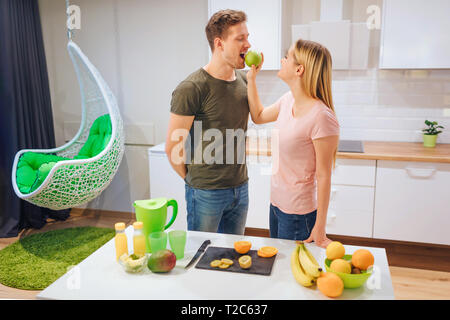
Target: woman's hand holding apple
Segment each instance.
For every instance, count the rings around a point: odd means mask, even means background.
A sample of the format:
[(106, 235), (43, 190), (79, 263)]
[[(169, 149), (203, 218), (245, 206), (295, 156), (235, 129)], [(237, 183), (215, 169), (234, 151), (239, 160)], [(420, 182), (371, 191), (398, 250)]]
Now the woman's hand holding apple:
[(257, 73), (260, 71), (264, 62), (264, 56), (262, 52), (261, 53), (261, 61), (259, 65), (257, 66), (254, 64), (251, 65), (251, 69), (247, 72), (247, 80), (250, 81), (255, 81)]

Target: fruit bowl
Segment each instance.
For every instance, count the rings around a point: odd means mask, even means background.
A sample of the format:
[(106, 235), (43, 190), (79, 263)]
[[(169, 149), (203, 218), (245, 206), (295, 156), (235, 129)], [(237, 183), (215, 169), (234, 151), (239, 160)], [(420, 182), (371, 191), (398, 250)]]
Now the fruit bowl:
[[(344, 284), (344, 288), (357, 288), (362, 286), (372, 274), (371, 270), (367, 271), (361, 270), (361, 274), (350, 274), (332, 271), (330, 268), (330, 265), (332, 261), (333, 260), (325, 259), (325, 268), (327, 272), (332, 272), (336, 274), (342, 279)], [(351, 262), (352, 255), (344, 255), (343, 259), (348, 261)]]
[(133, 255), (124, 254), (119, 258), (119, 262), (126, 272), (133, 273), (137, 273), (142, 271), (147, 266), (147, 262), (148, 258), (147, 255), (139, 256), (132, 254)]

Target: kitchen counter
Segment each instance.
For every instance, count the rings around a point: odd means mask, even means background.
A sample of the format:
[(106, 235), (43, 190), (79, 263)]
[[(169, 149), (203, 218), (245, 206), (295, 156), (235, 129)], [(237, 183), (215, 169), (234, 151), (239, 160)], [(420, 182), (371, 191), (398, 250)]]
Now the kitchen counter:
[[(435, 148), (428, 148), (423, 146), (423, 143), (415, 142), (394, 142), (372, 141), (363, 141), (364, 153), (341, 152), (337, 152), (337, 158), (346, 159), (360, 159), (383, 160), (406, 161), (431, 162), (450, 163), (450, 144), (437, 144)], [(271, 156), (271, 150), (270, 137), (265, 144), (263, 140), (259, 140), (259, 147), (253, 142), (249, 146), (249, 140), (247, 140), (247, 155)]]

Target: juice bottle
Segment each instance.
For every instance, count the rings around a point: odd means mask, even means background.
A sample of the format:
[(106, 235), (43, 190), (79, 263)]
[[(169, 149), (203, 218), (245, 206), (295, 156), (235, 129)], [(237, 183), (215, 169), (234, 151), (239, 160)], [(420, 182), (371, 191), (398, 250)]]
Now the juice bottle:
[(128, 250), (127, 239), (125, 232), (125, 223), (121, 222), (115, 224), (116, 235), (115, 236), (116, 259), (118, 261), (121, 255), (125, 254), (124, 253), (128, 254)]
[(138, 222), (133, 223), (134, 231), (133, 240), (133, 244), (134, 254), (139, 255), (145, 255), (146, 249), (145, 237), (143, 233), (143, 223), (138, 221)]

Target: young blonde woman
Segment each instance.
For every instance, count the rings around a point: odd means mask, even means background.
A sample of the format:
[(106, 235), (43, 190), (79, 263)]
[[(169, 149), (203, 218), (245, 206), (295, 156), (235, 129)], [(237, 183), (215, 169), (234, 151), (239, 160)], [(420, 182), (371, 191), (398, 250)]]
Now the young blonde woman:
[(329, 51), (320, 44), (300, 39), (294, 43), (282, 61), (278, 75), (291, 89), (272, 105), (264, 107), (259, 98), (256, 85), (256, 76), (262, 66), (263, 62), (257, 67), (253, 66), (247, 74), (248, 84), (248, 99), (252, 119), (257, 125), (275, 121), (275, 128), (278, 132), (279, 142), (279, 169), (271, 175), (270, 237), (296, 240), (313, 241), (320, 247), (325, 247), (332, 241), (326, 237), (326, 223), (331, 187), (331, 176), (334, 166), (339, 138), (339, 124), (335, 115), (331, 92), (332, 62)]

